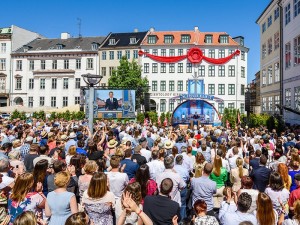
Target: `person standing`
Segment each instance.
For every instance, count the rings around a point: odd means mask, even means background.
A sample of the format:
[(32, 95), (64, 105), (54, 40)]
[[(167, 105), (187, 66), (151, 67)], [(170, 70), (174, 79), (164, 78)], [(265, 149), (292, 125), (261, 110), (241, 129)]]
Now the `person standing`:
[(254, 184), (254, 189), (256, 189), (260, 191), (260, 192), (264, 192), (269, 182), (271, 171), (270, 169), (266, 167), (267, 159), (265, 155), (261, 155), (260, 158), (260, 164), (258, 168), (254, 170), (251, 171), (250, 176), (253, 180)]
[(110, 98), (106, 99), (105, 108), (107, 110), (117, 110), (118, 108), (118, 101), (115, 97), (114, 99), (114, 94), (111, 90), (109, 93), (109, 97)]

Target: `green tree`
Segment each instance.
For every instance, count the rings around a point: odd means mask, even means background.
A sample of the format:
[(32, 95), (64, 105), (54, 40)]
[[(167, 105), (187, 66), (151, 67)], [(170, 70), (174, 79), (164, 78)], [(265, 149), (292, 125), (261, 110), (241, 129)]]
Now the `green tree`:
[(11, 115), (10, 119), (13, 120), (14, 119), (18, 119), (19, 118), (21, 120), (25, 120), (26, 119), (26, 115), (25, 112), (19, 112), (18, 110), (14, 110)]
[(136, 107), (138, 111), (139, 111), (141, 104), (143, 101), (143, 97), (145, 92), (148, 92), (148, 81), (147, 77), (142, 78), (142, 74), (141, 67), (134, 59), (132, 62), (129, 62), (125, 55), (120, 60), (120, 64), (115, 71), (114, 69), (108, 81), (108, 85), (114, 87), (116, 87), (125, 88), (123, 87), (136, 89)]
[(166, 117), (166, 115), (163, 111), (160, 116), (161, 125), (163, 125)]

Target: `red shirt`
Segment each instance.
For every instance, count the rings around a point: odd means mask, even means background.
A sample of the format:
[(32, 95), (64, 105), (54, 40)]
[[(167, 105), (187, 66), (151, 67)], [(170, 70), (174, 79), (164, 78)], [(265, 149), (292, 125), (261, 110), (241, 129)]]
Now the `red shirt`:
[(293, 207), (294, 202), (299, 199), (300, 199), (300, 187), (297, 188), (297, 189), (291, 192), (288, 202), (289, 207)]

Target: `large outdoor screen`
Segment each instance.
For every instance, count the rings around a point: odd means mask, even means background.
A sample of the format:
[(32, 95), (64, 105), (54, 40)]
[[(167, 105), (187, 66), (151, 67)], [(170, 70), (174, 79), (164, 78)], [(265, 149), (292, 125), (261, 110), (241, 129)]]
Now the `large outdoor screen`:
[(97, 89), (95, 90), (94, 99), (94, 106), (95, 106), (94, 110), (96, 111), (95, 116), (99, 118), (135, 118), (135, 90), (105, 90)]

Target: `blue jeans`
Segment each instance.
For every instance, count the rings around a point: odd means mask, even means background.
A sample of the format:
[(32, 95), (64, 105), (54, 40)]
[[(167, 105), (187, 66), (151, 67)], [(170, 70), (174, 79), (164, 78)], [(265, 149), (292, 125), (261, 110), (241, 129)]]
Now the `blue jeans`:
[(186, 201), (187, 195), (187, 188), (183, 188), (185, 189), (181, 190), (180, 195), (181, 193), (181, 206), (180, 210), (181, 220), (182, 220), (187, 217), (186, 211), (187, 207)]

